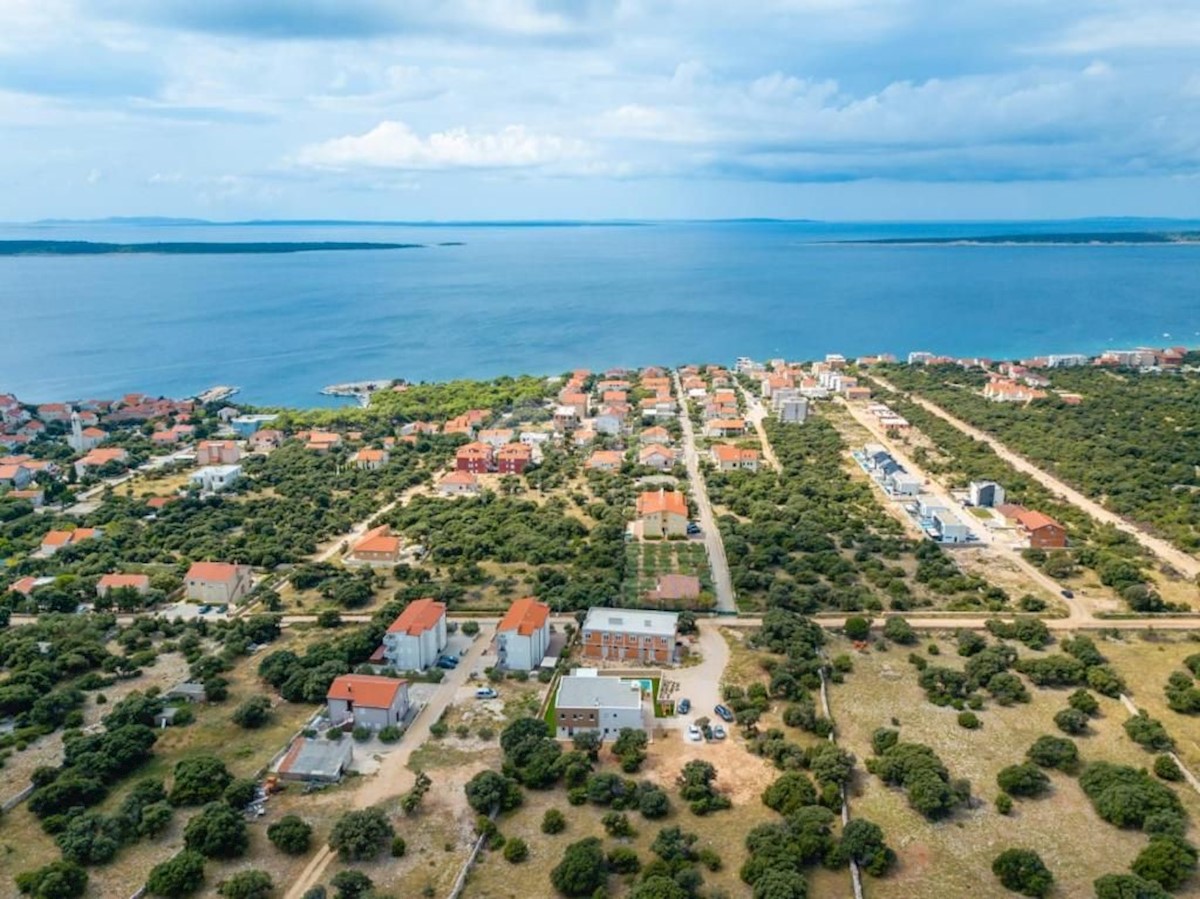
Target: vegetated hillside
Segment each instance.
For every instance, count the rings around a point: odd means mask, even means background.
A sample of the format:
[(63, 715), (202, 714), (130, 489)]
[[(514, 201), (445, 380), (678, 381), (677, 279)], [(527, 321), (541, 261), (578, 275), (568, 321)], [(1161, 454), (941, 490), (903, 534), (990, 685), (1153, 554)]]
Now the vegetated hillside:
[(1029, 404), (993, 403), (976, 393), (987, 377), (981, 372), (966, 372), (954, 366), (921, 368), (895, 365), (883, 373), (895, 386), (921, 394), (957, 416), (999, 437), (1009, 446), (1118, 513), (1150, 526), (1187, 552), (1200, 551), (1200, 379), (1193, 374), (1170, 375), (1091, 369), (1067, 369), (1050, 372), (1053, 389), (1083, 395), (1080, 405), (1069, 405), (1052, 396)]

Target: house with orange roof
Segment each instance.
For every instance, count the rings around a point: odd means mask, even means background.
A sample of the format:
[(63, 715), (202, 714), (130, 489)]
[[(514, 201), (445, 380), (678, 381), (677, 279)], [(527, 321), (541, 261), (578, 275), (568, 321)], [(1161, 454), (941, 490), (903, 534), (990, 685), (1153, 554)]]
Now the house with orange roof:
[(69, 405), (60, 403), (48, 403), (37, 406), (37, 417), (45, 422), (69, 422), (72, 410)]
[(532, 671), (540, 666), (549, 646), (550, 636), (550, 607), (531, 596), (514, 601), (497, 628), (494, 640), (499, 667), (511, 670)]
[(340, 446), (343, 442), (341, 434), (333, 432), (315, 430), (300, 433), (296, 436), (305, 442), (305, 449), (319, 453), (325, 453)]
[(151, 442), (158, 446), (168, 446), (177, 444), (191, 438), (194, 432), (194, 426), (183, 424), (178, 424), (170, 428), (165, 428), (151, 433)]
[(495, 461), (495, 451), (491, 445), (480, 442), (474, 442), (459, 447), (456, 451), (456, 470), (477, 474), (486, 473), (494, 469)]
[[(44, 504), (45, 495), (44, 490), (37, 488), (28, 488), (26, 489), (17, 489), (11, 490), (4, 494), (2, 498), (15, 501), (27, 501), (35, 508), (41, 508)], [(0, 473), (0, 481), (3, 481), (3, 474)]]
[(589, 445), (595, 441), (597, 436), (596, 432), (589, 426), (588, 426), (574, 432), (571, 437), (572, 445), (576, 447), (584, 447)]
[(44, 535), (40, 546), (40, 555), (47, 557), (51, 556), (64, 547), (78, 544), (86, 540), (101, 536), (102, 532), (98, 529), (88, 528), (77, 528), (73, 530), (51, 530)]
[(334, 678), (327, 693), (327, 706), (330, 720), (335, 728), (364, 727), (377, 731), (389, 726), (397, 726), (403, 723), (410, 706), (407, 680), (374, 675), (346, 674)]
[(641, 448), (638, 454), (638, 463), (662, 471), (670, 469), (675, 463), (675, 454), (673, 450), (659, 444), (651, 444)]
[(670, 433), (666, 428), (659, 426), (654, 426), (643, 430), (639, 435), (640, 442), (644, 444), (650, 444), (669, 445), (673, 442)]
[(90, 468), (99, 468), (112, 462), (125, 463), (128, 458), (128, 452), (123, 448), (102, 448), (98, 447), (91, 450), (84, 456), (73, 464), (78, 477), (84, 477)]
[(0, 486), (18, 489), (23, 488), (33, 479), (32, 471), (24, 465), (19, 463), (13, 464), (7, 464), (0, 457)]
[(983, 396), (994, 402), (1015, 402), (1026, 403), (1046, 397), (1046, 392), (1042, 390), (1004, 378), (994, 378), (983, 388)]
[(679, 537), (686, 536), (688, 513), (687, 501), (683, 493), (660, 489), (641, 493), (636, 501), (636, 513), (641, 524), (643, 536), (652, 538)]
[(609, 472), (614, 472), (620, 469), (624, 460), (623, 452), (597, 449), (592, 452), (587, 463), (587, 469)]
[(446, 605), (428, 597), (411, 602), (389, 626), (383, 641), (384, 659), (395, 669), (408, 671), (421, 671), (434, 664), (447, 644)]
[(601, 402), (605, 404), (622, 404), (627, 402), (627, 393), (623, 390), (606, 390), (601, 393)]
[(477, 476), (469, 472), (456, 470), (444, 476), (438, 483), (438, 492), (444, 496), (479, 495), (481, 488)]
[(525, 470), (532, 461), (533, 455), (533, 447), (520, 443), (509, 443), (500, 447), (495, 454), (497, 471), (501, 474), (523, 474)]
[(462, 415), (448, 420), (443, 427), (443, 433), (448, 434), (464, 434), (472, 438), (475, 434), (476, 426), (467, 415)]
[(230, 605), (249, 593), (252, 585), (251, 566), (242, 564), (203, 561), (193, 563), (185, 576), (184, 583), (186, 598), (197, 603), (220, 605)]
[(582, 418), (587, 416), (589, 405), (587, 393), (567, 391), (564, 390), (559, 397), (559, 405), (570, 407), (574, 409), (578, 417)]
[(150, 579), (148, 575), (142, 574), (104, 574), (98, 581), (96, 585), (96, 593), (98, 597), (105, 597), (110, 590), (126, 588), (133, 589), (141, 596), (145, 596), (150, 591)]
[(747, 448), (742, 448), (726, 444), (714, 444), (710, 451), (712, 460), (719, 471), (726, 472), (738, 470), (757, 471), (760, 463), (760, 454), (757, 449)]
[(596, 385), (596, 390), (602, 394), (606, 391), (620, 391), (625, 392), (631, 389), (631, 385), (629, 381), (624, 379), (606, 379), (599, 381)]
[(1024, 531), (1029, 541), (1029, 547), (1046, 549), (1065, 548), (1067, 544), (1067, 538), (1065, 528), (1054, 519), (1040, 512), (1025, 509), (1015, 515), (1016, 522)]
[(389, 453), (383, 449), (365, 448), (359, 450), (353, 455), (351, 460), (359, 470), (376, 471), (386, 466), (389, 460)]
[(740, 436), (745, 433), (745, 421), (741, 418), (715, 418), (706, 422), (704, 426), (704, 436), (712, 438), (721, 437)]
[(15, 592), (27, 597), (31, 595), (33, 591), (38, 585), (38, 578), (27, 576), (19, 579), (11, 584), (8, 588), (9, 591)]
[(393, 534), (389, 526), (385, 524), (367, 531), (353, 547), (347, 557), (347, 562), (367, 565), (388, 567), (396, 565), (399, 561), (401, 545), (401, 538)]
[(198, 465), (233, 465), (241, 459), (241, 450), (237, 443), (231, 440), (206, 440), (199, 443), (196, 448)]

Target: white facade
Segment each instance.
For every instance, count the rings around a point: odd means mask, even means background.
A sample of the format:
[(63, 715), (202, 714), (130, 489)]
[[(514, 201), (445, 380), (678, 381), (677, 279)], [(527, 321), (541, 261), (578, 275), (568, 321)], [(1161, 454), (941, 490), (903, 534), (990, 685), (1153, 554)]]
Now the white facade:
[(557, 739), (569, 739), (578, 733), (590, 731), (599, 733), (602, 739), (615, 739), (623, 728), (644, 729), (642, 687), (640, 682), (602, 676), (594, 669), (577, 669), (561, 679), (556, 699), (555, 722)]
[(219, 465), (202, 467), (192, 474), (190, 479), (192, 483), (199, 486), (203, 492), (208, 493), (220, 492), (232, 486), (241, 477), (242, 469), (240, 465)]
[(383, 641), (385, 659), (389, 665), (401, 671), (421, 671), (433, 665), (447, 644), (446, 618), (443, 614), (436, 624), (416, 634), (404, 632), (390, 632), (385, 635)]
[(546, 653), (550, 641), (549, 618), (529, 635), (523, 635), (516, 629), (497, 632), (495, 637), (498, 657), (502, 657), (504, 669), (530, 671), (539, 667)]
[(993, 507), (1005, 504), (1006, 495), (1002, 486), (992, 481), (972, 481), (969, 486), (971, 504), (980, 507)]

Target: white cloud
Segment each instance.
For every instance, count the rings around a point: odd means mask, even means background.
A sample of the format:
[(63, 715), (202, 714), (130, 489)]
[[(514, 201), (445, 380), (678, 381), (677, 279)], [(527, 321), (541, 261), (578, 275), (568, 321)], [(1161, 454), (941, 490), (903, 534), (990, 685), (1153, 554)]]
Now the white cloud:
[(1159, 10), (1142, 8), (1140, 4), (1123, 15), (1119, 13), (1086, 18), (1070, 27), (1061, 38), (1051, 43), (1047, 49), (1063, 53), (1086, 54), (1117, 50), (1142, 49), (1200, 48), (1200, 11), (1193, 5)]
[(384, 121), (364, 134), (344, 136), (303, 148), (295, 159), (301, 166), (338, 170), (369, 168), (424, 171), (454, 169), (508, 169), (537, 168), (584, 158), (588, 152), (586, 145), (575, 139), (534, 132), (520, 125), (510, 125), (496, 132), (472, 132), (464, 128), (435, 132), (423, 137), (402, 121)]

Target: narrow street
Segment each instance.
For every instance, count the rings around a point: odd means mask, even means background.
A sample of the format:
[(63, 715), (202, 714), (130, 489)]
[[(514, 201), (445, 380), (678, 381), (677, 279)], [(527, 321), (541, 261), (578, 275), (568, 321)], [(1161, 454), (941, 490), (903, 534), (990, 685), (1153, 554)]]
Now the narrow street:
[[(1001, 458), (1018, 470), (1031, 476), (1045, 487), (1085, 511), (1098, 521), (1112, 525), (1132, 537), (1162, 561), (1176, 569), (1189, 579), (1200, 577), (1200, 560), (1178, 549), (1167, 541), (1153, 535), (1141, 526), (1130, 522), (1100, 505), (1011, 450), (996, 438), (950, 414), (939, 406), (918, 396), (909, 394), (911, 401), (950, 424), (968, 436), (985, 443)], [(904, 393), (874, 373), (871, 377), (884, 387), (899, 394)]]
[(688, 412), (688, 403), (678, 373), (673, 374), (676, 390), (677, 400), (680, 406), (679, 417), (683, 433), (684, 459), (698, 511), (698, 523), (702, 530), (712, 573), (718, 613), (725, 615), (737, 614), (736, 602), (724, 546), (717, 526), (708, 495), (706, 483), (701, 472), (693, 427)]
[(770, 443), (763, 423), (767, 416), (767, 411), (759, 399), (751, 394), (738, 382), (737, 387), (746, 403), (747, 418), (754, 426), (759, 436), (764, 458), (769, 465), (776, 471), (781, 471), (781, 466)]
[[(358, 809), (383, 803), (406, 792), (415, 780), (415, 774), (407, 769), (407, 765), (412, 753), (430, 738), (430, 728), (439, 718), (455, 697), (457, 690), (466, 683), (470, 672), (476, 669), (485, 650), (491, 642), (492, 630), (490, 629), (476, 637), (469, 650), (462, 658), (457, 668), (450, 670), (434, 692), (433, 696), (404, 734), (398, 747), (383, 759), (380, 769), (373, 775), (365, 777), (353, 796), (352, 807)], [(305, 892), (317, 884), (336, 854), (326, 845), (321, 848), (284, 895), (284, 899), (301, 899)]]

